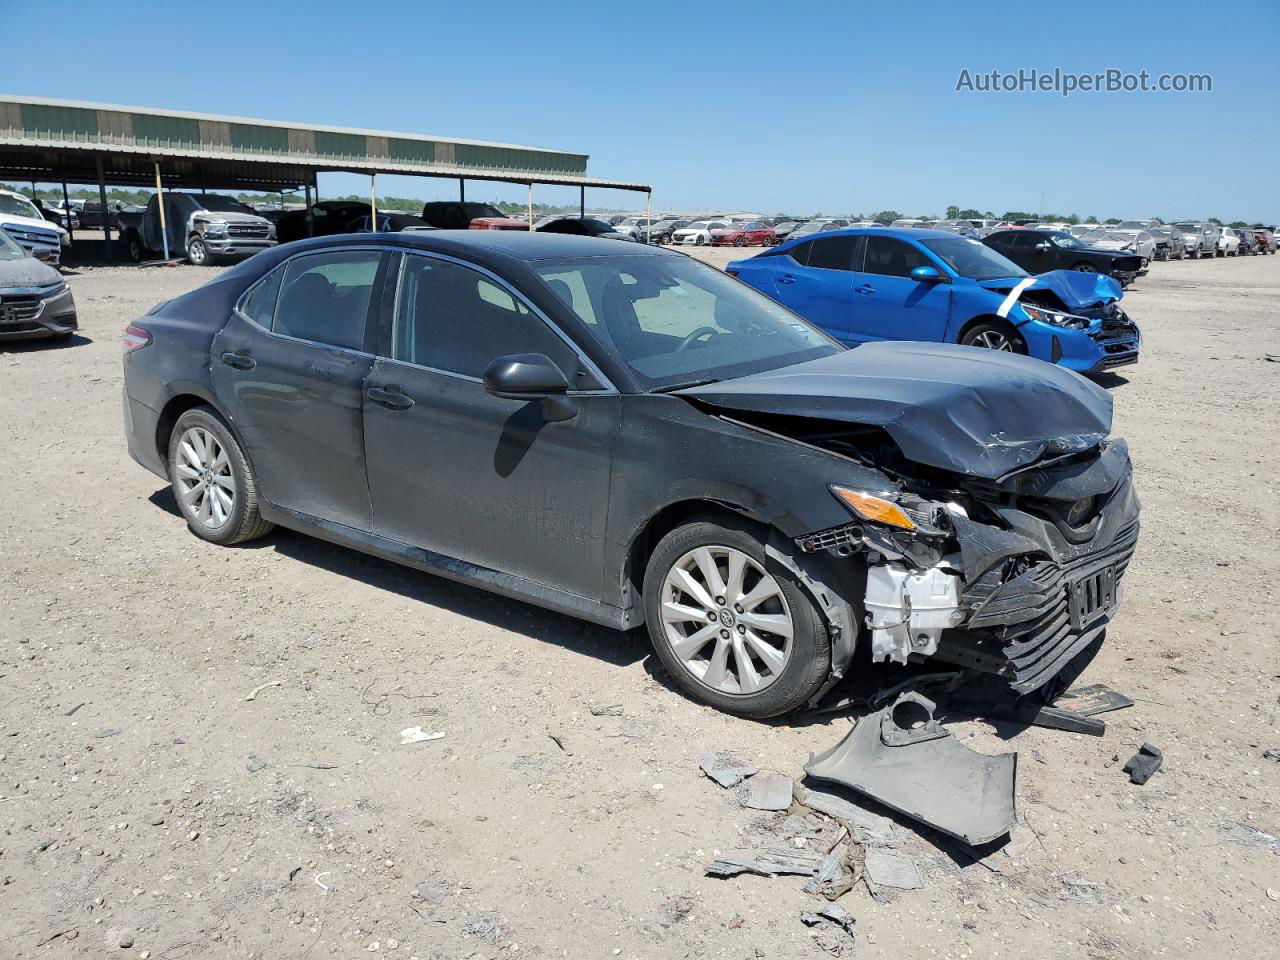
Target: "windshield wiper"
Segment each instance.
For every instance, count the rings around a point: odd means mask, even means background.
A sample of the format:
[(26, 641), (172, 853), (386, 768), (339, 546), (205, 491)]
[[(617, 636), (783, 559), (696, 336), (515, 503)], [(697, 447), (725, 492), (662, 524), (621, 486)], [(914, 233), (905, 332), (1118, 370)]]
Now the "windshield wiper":
[(664, 386), (651, 390), (650, 393), (662, 394), (720, 382), (720, 378), (713, 377), (688, 381)]

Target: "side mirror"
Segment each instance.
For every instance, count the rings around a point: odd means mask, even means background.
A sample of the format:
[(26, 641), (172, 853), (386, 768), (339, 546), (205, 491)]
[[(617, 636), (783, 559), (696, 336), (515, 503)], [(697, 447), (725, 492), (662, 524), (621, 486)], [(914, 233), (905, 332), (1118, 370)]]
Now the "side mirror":
[(517, 354), (498, 358), (489, 364), (481, 375), (486, 391), (495, 396), (508, 399), (539, 399), (543, 397), (566, 393), (569, 384), (560, 370), (547, 356), (540, 354)]
[(947, 279), (938, 269), (932, 266), (924, 265), (912, 269), (909, 276), (914, 280), (927, 283), (934, 283), (943, 282)]
[(518, 354), (498, 358), (491, 362), (482, 374), (482, 381), (487, 392), (494, 396), (506, 399), (530, 401), (542, 400), (542, 417), (550, 423), (572, 419), (577, 413), (577, 407), (571, 399), (564, 396), (569, 386), (563, 373), (547, 356), (540, 354)]

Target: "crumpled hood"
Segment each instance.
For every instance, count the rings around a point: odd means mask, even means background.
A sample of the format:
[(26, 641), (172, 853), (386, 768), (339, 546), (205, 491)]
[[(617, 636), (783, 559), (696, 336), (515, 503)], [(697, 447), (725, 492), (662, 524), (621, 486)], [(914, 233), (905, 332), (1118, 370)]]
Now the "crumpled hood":
[(49, 286), (62, 281), (62, 276), (57, 270), (40, 260), (29, 256), (11, 260), (0, 260), (0, 291), (10, 288), (24, 288)]
[(974, 347), (902, 342), (872, 342), (850, 351), (756, 375), (675, 391), (725, 411), (746, 411), (861, 424), (884, 428), (909, 460), (943, 469), (993, 480), (1045, 457), (1086, 450), (1100, 443), (1111, 430), (1113, 401), (1106, 391), (1077, 374), (1028, 357)]
[[(1027, 290), (1049, 290), (1061, 300), (1065, 309), (1074, 310), (1091, 308), (1122, 299), (1124, 290), (1118, 281), (1104, 274), (1065, 270), (1055, 270), (1035, 276), (1033, 283), (1022, 289)], [(1009, 292), (1025, 278), (1002, 278), (979, 281), (981, 287), (998, 292)]]

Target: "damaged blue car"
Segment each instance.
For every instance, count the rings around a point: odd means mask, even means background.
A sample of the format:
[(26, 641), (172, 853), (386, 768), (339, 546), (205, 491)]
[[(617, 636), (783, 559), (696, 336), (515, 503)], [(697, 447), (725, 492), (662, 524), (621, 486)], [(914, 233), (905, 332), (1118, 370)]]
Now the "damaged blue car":
[(824, 233), (775, 246), (754, 257), (728, 264), (727, 272), (785, 306), (849, 346), (880, 340), (954, 343), (1028, 355), (1082, 373), (1098, 373), (1138, 361), (1141, 332), (1118, 304), (1124, 293), (1118, 282), (1104, 275), (1060, 270), (1033, 276), (981, 242), (943, 231), (858, 228)]

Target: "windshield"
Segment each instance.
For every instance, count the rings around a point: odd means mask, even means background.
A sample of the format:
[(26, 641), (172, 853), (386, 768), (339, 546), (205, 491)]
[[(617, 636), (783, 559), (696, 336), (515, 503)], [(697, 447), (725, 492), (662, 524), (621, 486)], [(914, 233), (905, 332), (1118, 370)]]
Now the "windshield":
[(34, 205), (24, 197), (8, 194), (0, 194), (0, 214), (6, 214), (40, 220), (44, 219)]
[(1129, 237), (1117, 233), (1098, 230), (1086, 234), (1083, 239), (1091, 242), (1112, 241), (1129, 242)]
[(1050, 235), (1049, 239), (1057, 246), (1064, 249), (1076, 249), (1081, 248), (1085, 245), (1078, 238), (1068, 233), (1056, 233)]
[(958, 236), (923, 240), (923, 245), (940, 258), (960, 276), (980, 280), (1028, 276), (1027, 272), (1002, 255), (979, 241)]
[(1118, 229), (1127, 230), (1140, 230), (1149, 229), (1147, 225), (1139, 221), (1123, 221), (1118, 225)]
[(9, 236), (4, 230), (0, 229), (0, 261), (11, 260), (16, 260), (25, 257), (25, 251), (14, 241)]
[(688, 225), (685, 229), (694, 230), (698, 230), (707, 229), (711, 221), (694, 221)]
[(196, 198), (198, 204), (206, 210), (217, 212), (230, 212), (257, 215), (255, 211), (239, 201), (231, 197), (213, 194), (201, 195)]
[(645, 389), (669, 389), (685, 384), (744, 376), (834, 354), (844, 349), (805, 321), (718, 270), (684, 256), (630, 257), (537, 261), (532, 266), (602, 344), (626, 364)]
[(501, 218), (505, 219), (508, 216), (500, 210), (490, 204), (482, 203), (465, 202), (461, 204), (464, 212), (464, 216), (469, 219), (482, 218)]
[(1197, 224), (1189, 223), (1180, 223), (1175, 225), (1180, 231), (1191, 233), (1197, 232), (1201, 229)]

